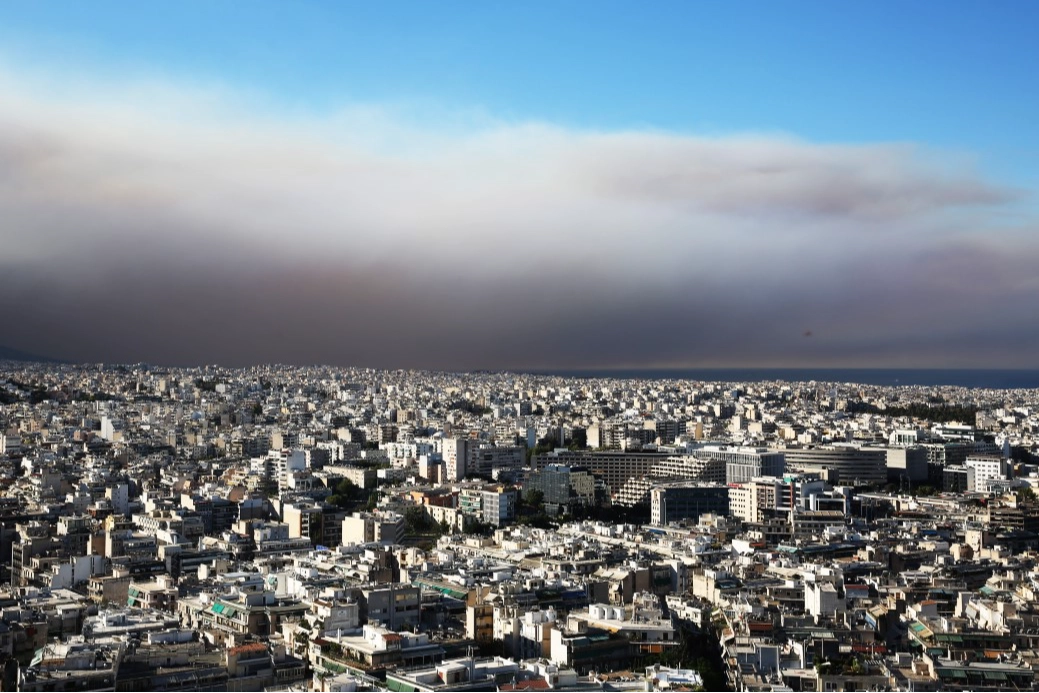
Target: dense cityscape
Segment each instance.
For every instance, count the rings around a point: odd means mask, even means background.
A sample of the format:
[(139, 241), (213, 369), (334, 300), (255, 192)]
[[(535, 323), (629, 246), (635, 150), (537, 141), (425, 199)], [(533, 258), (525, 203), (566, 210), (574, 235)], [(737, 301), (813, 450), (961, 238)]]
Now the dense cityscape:
[(1039, 0), (933, 2), (526, 0), (522, 2), (285, 0), (2, 0), (0, 21), (0, 691), (762, 691), (1039, 691), (1039, 88)]
[(244, 369), (5, 363), (0, 373), (0, 472), (2, 476), (0, 634), (4, 690), (446, 691), (451, 690), (986, 690), (1039, 688), (1037, 441), (1039, 391), (802, 382), (714, 382), (268, 366)]

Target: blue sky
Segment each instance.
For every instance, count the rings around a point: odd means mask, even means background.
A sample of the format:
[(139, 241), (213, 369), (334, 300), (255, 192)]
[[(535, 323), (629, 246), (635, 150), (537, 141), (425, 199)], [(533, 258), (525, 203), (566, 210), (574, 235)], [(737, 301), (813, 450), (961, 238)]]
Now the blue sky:
[(349, 103), (433, 104), (444, 109), (482, 109), (497, 118), (544, 121), (587, 129), (653, 128), (692, 133), (787, 132), (817, 142), (910, 141), (971, 152), (988, 171), (1036, 180), (1039, 109), (1039, 3), (1027, 0), (992, 3), (903, 1), (897, 2), (325, 2), (7, 2), (0, 4), (0, 41), (18, 61), (88, 71), (157, 75), (252, 90), (282, 107), (323, 110)]
[(0, 310), (8, 319), (7, 346), (64, 359), (183, 364), (285, 362), (458, 369), (753, 366), (906, 367), (1039, 367), (1039, 141), (1039, 2), (429, 2), (7, 2), (0, 3)]

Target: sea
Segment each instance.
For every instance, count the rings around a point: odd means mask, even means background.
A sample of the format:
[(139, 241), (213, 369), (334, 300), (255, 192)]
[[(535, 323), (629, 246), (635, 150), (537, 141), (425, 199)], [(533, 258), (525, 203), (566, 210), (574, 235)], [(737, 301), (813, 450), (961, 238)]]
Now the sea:
[(1039, 370), (1001, 369), (848, 369), (804, 368), (703, 368), (699, 369), (622, 369), (554, 370), (534, 371), (534, 374), (593, 379), (604, 378), (650, 380), (686, 380), (710, 382), (759, 382), (770, 381), (840, 383), (887, 386), (951, 386), (982, 389), (1039, 389)]

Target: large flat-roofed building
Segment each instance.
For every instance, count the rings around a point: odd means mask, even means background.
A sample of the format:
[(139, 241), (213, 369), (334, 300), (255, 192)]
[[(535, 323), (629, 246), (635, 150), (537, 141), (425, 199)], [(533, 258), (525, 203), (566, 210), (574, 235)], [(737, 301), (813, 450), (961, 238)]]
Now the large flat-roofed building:
[(611, 494), (617, 493), (627, 480), (636, 476), (640, 477), (650, 474), (655, 464), (668, 458), (671, 453), (645, 452), (587, 452), (561, 450), (534, 456), (532, 460), (533, 471), (539, 471), (551, 464), (585, 467), (594, 475), (600, 478), (609, 486)]
[(510, 445), (506, 446), (482, 445), (476, 445), (470, 440), (466, 451), (467, 459), (465, 465), (465, 476), (478, 476), (497, 479), (501, 473), (514, 473), (520, 471), (524, 466), (526, 458), (526, 447)]
[(889, 447), (885, 450), (888, 481), (897, 483), (906, 482), (914, 483), (919, 482), (926, 482), (928, 478), (928, 450), (922, 446), (916, 445), (904, 447)]
[(708, 513), (720, 515), (729, 515), (729, 489), (725, 485), (700, 482), (683, 482), (679, 481), (655, 485), (650, 491), (651, 522), (660, 526), (686, 519), (697, 521), (701, 515)]
[(962, 466), (974, 469), (974, 490), (984, 492), (990, 492), (990, 482), (1007, 480), (1010, 467), (1009, 461), (1003, 459), (998, 455), (970, 455)]
[(758, 476), (781, 476), (784, 472), (784, 452), (762, 448), (719, 445), (709, 445), (689, 450), (685, 456), (666, 452), (577, 452), (561, 450), (534, 456), (532, 466), (535, 471), (542, 469), (549, 464), (579, 465), (587, 468), (609, 486), (612, 494), (617, 494), (627, 481), (634, 477), (670, 475), (659, 471), (669, 465), (688, 465), (695, 460), (725, 463), (725, 481), (729, 483), (742, 483)]
[(699, 459), (724, 461), (726, 470), (725, 479), (727, 483), (745, 483), (756, 477), (763, 476), (782, 476), (785, 470), (784, 452), (765, 448), (718, 446), (712, 445), (693, 450), (690, 455)]
[(630, 507), (644, 503), (648, 506), (650, 489), (655, 485), (673, 479), (726, 484), (726, 459), (714, 459), (708, 456), (699, 457), (689, 454), (669, 457), (656, 463), (649, 475), (641, 477), (632, 477), (615, 493), (614, 504)]
[(549, 464), (539, 471), (531, 473), (526, 484), (527, 489), (541, 491), (546, 512), (552, 515), (571, 512), (575, 507), (592, 505), (595, 501), (595, 478), (586, 467)]
[(788, 468), (793, 471), (818, 474), (830, 483), (850, 485), (883, 484), (887, 482), (887, 451), (883, 448), (871, 448), (848, 445), (836, 445), (807, 448), (787, 448), (783, 450)]

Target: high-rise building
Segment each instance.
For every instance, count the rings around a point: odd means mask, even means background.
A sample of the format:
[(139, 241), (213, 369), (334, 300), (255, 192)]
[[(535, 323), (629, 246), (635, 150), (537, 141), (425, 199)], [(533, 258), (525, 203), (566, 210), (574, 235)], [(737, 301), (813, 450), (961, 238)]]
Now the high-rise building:
[(468, 452), (470, 441), (462, 438), (447, 438), (442, 441), (442, 455), (444, 463), (446, 481), (457, 481), (465, 478), (467, 471)]

